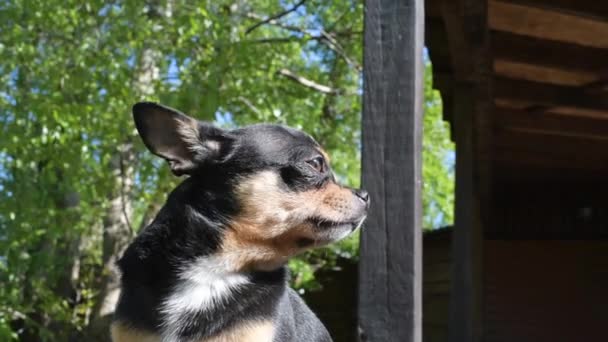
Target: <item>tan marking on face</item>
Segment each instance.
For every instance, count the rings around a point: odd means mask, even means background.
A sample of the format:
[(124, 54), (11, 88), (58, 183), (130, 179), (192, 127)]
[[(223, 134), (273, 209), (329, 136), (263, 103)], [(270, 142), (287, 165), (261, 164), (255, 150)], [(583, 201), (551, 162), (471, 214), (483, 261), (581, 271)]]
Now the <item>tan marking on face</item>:
[(245, 227), (241, 226), (228, 232), (224, 237), (220, 254), (227, 264), (231, 271), (256, 270), (272, 270), (277, 268), (286, 262), (288, 258), (302, 251), (304, 249), (298, 246), (297, 241), (310, 234), (312, 228), (307, 224), (303, 224), (279, 236), (269, 239), (259, 239), (258, 234), (252, 235), (242, 231), (245, 230), (250, 231), (259, 228), (255, 227)]
[(273, 324), (269, 321), (263, 321), (261, 322), (249, 322), (241, 324), (233, 328), (211, 337), (202, 339), (197, 342), (243, 342), (247, 341), (264, 342), (272, 342), (274, 337), (275, 330)]
[(143, 331), (128, 327), (124, 324), (117, 322), (111, 324), (111, 338), (112, 342), (161, 342), (161, 337), (152, 333)]
[(325, 160), (328, 165), (329, 165), (331, 160), (328, 153), (323, 149), (321, 147), (319, 150), (320, 154), (321, 153)]
[(343, 222), (353, 220), (357, 201), (352, 191), (330, 182), (322, 188), (298, 193), (281, 188), (282, 179), (275, 171), (263, 171), (241, 182), (236, 192), (242, 210), (231, 224), (229, 232), (225, 235), (222, 247), (226, 257), (232, 258), (235, 268), (252, 266), (273, 268), (283, 263), (290, 257), (304, 250), (297, 242), (302, 239), (317, 240), (318, 233), (309, 221), (312, 217), (334, 222)]

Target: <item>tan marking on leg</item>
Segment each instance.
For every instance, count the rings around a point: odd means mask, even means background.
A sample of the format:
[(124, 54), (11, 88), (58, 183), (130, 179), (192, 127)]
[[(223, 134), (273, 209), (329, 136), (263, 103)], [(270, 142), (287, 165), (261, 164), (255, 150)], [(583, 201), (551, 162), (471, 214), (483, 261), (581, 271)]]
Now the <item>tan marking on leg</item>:
[(265, 321), (261, 322), (252, 322), (244, 323), (226, 331), (220, 333), (214, 336), (200, 340), (199, 342), (272, 342), (274, 337), (274, 325), (269, 321)]
[(124, 324), (117, 322), (111, 324), (111, 336), (112, 342), (159, 342), (161, 341), (160, 337), (152, 333), (139, 330), (128, 327)]

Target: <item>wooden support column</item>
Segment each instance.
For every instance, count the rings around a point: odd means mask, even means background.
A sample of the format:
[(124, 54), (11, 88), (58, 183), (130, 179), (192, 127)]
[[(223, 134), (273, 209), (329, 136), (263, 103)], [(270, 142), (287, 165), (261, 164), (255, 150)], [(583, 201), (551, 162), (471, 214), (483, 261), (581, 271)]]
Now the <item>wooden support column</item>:
[(362, 174), (363, 186), (369, 191), (371, 199), (370, 215), (361, 235), (361, 246), (359, 276), (359, 328), (361, 341), (386, 342), (420, 342), (422, 337), (421, 296), (422, 273), (421, 212), (421, 144), (423, 65), (422, 59), (424, 14), (422, 0), (367, 0), (365, 4), (363, 125), (362, 130)]
[(475, 124), (474, 88), (471, 84), (461, 83), (456, 85), (455, 93), (454, 124), (456, 151), (455, 222), (452, 237), (452, 251), (451, 290), (448, 329), (449, 342), (477, 342), (482, 340), (482, 253), (483, 233), (480, 215), (479, 195), (477, 191), (478, 185), (476, 181)]
[(454, 139), (456, 144), (456, 184), (455, 225), (452, 237), (452, 261), (450, 303), (448, 329), (448, 342), (480, 342), (483, 338), (483, 231), (489, 220), (491, 207), (491, 160), (492, 116), (493, 104), (491, 95), (492, 91), (492, 63), (490, 44), (490, 33), (488, 23), (488, 0), (442, 0), (441, 11), (445, 23), (454, 73), (453, 108)]

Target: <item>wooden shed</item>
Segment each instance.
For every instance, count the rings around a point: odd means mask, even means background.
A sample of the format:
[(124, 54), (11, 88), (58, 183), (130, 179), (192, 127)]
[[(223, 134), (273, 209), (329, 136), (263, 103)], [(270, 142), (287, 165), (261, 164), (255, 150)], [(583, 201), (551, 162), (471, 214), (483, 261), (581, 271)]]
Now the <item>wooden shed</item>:
[[(370, 185), (373, 200), (379, 201), (382, 214), (369, 220), (381, 231), (363, 231), (359, 299), (359, 324), (368, 341), (420, 341), (424, 335), (424, 341), (607, 341), (608, 311), (608, 215), (608, 58), (608, 1), (591, 0), (367, 0), (366, 5), (365, 79), (363, 143), (364, 183)], [(409, 88), (421, 81), (415, 72), (403, 72), (419, 67), (417, 43), (423, 33), (433, 67), (434, 84), (443, 97), (445, 119), (450, 122), (456, 147), (456, 202), (454, 229), (421, 248), (417, 215), (419, 196), (410, 180), (418, 176), (415, 132), (420, 132), (417, 108), (418, 94)], [(403, 122), (406, 138), (378, 138), (375, 115), (386, 115), (386, 121)], [(441, 255), (446, 283), (432, 285), (432, 278), (422, 281), (421, 260), (427, 268), (435, 254)], [(415, 300), (421, 292), (424, 286), (424, 315), (420, 315), (422, 302)], [(400, 166), (402, 179), (390, 180)], [(373, 307), (378, 300), (389, 309)], [(390, 105), (395, 98), (410, 99)], [(397, 158), (396, 150), (410, 157)], [(425, 270), (426, 277), (439, 276)], [(401, 283), (406, 291), (395, 290)], [(393, 237), (403, 243), (400, 249)], [(399, 196), (402, 206), (395, 205)], [(439, 295), (431, 302), (432, 293)]]

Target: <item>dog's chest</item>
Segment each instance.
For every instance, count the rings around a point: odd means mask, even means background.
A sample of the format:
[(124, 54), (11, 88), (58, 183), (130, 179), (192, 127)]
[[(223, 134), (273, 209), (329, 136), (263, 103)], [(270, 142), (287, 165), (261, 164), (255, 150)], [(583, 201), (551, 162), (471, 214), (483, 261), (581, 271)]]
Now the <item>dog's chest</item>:
[(201, 339), (199, 342), (239, 342), (244, 341), (267, 342), (273, 342), (274, 334), (275, 333), (273, 324), (269, 321), (264, 321), (262, 322), (254, 322), (246, 323), (223, 332), (218, 335), (208, 338)]
[[(244, 323), (222, 332), (213, 336), (200, 339), (194, 342), (247, 342), (251, 341), (260, 342), (273, 342), (275, 331), (273, 324), (269, 321), (262, 321), (260, 322), (252, 322)], [(163, 342), (168, 340), (157, 335), (133, 329), (121, 324), (114, 324), (112, 327), (112, 342)], [(174, 340), (179, 342), (179, 339)]]
[(186, 270), (180, 275), (181, 280), (175, 287), (172, 292), (164, 302), (161, 311), (165, 314), (165, 319), (170, 321), (185, 312), (202, 311), (211, 312), (224, 305), (227, 299), (233, 295), (239, 288), (249, 283), (248, 277), (237, 273), (220, 273), (212, 267), (215, 265), (206, 262), (199, 262)]
[[(266, 302), (261, 295), (265, 293), (267, 289), (253, 285), (249, 275), (226, 271), (225, 261), (219, 258), (207, 257), (199, 260), (183, 270), (179, 277), (180, 281), (176, 285), (161, 306), (162, 322), (162, 341), (180, 341), (181, 336), (203, 334), (207, 337), (191, 341), (196, 342), (231, 342), (248, 341), (273, 342), (274, 330), (270, 317), (259, 315), (262, 302)], [(209, 330), (211, 326), (221, 326), (225, 324), (225, 328), (218, 331)]]
[(164, 330), (163, 334), (166, 340), (173, 340), (178, 338), (185, 325), (197, 324), (196, 321), (212, 319), (216, 317), (221, 320), (222, 313), (231, 309), (227, 304), (233, 297), (235, 292), (241, 287), (249, 284), (249, 278), (243, 274), (225, 272), (220, 260), (209, 258), (203, 258), (183, 269), (179, 277), (179, 281), (168, 296), (163, 302), (161, 309)]

